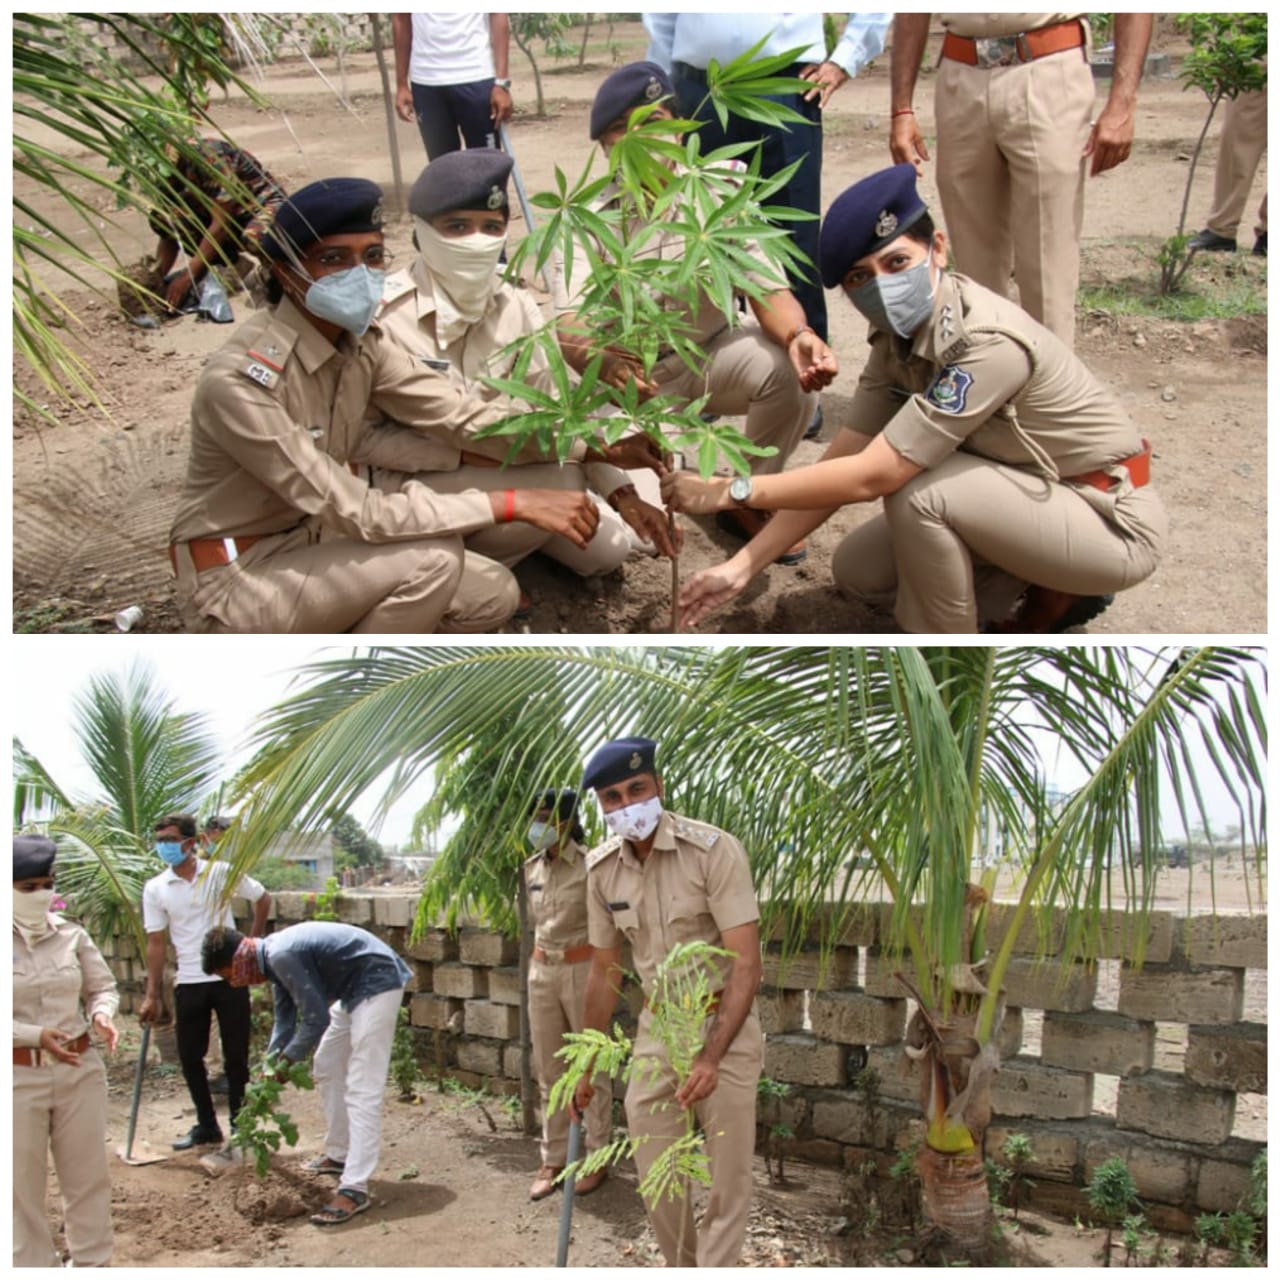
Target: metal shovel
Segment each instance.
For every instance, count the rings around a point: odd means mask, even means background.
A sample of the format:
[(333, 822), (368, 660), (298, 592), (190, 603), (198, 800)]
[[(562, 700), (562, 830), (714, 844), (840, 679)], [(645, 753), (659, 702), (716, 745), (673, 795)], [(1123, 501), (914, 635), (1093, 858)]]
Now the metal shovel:
[(135, 1134), (142, 1082), (151, 1031), (151, 1023), (143, 1023), (141, 1045), (135, 1077), (125, 1145), (116, 1149), (117, 1153), (125, 1164), (137, 1166), (158, 1162), (168, 1158), (167, 1153), (156, 1152), (144, 1139), (139, 1145), (139, 1149), (135, 1151)]
[(574, 1202), (576, 1174), (572, 1167), (578, 1158), (581, 1136), (581, 1120), (571, 1118), (568, 1139), (567, 1164), (570, 1170), (563, 1182), (563, 1200), (557, 1249), (556, 1266), (560, 1268), (566, 1267)]

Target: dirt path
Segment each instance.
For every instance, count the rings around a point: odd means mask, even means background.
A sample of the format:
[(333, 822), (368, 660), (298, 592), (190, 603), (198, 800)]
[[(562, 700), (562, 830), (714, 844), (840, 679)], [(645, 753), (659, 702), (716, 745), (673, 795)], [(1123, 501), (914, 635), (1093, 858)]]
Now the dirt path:
[[(187, 408), (202, 364), (229, 331), (186, 318), (152, 334), (128, 327), (110, 305), (79, 293), (80, 340), (100, 379), (100, 392), (112, 416), (59, 410), (60, 424), (51, 430), (20, 410), (14, 425), (14, 615), (24, 629), (103, 628), (125, 604), (142, 604), (144, 631), (177, 631), (165, 553), (167, 529), (186, 462)], [(1266, 627), (1266, 321), (1176, 323), (1081, 314), (1079, 350), (1086, 361), (1118, 394), (1156, 450), (1158, 483), (1171, 513), (1171, 540), (1162, 569), (1090, 626), (1094, 633), (1256, 633)], [(1169, 231), (1186, 173), (1185, 157), (1204, 117), (1199, 100), (1169, 79), (1144, 83), (1134, 153), (1124, 166), (1090, 183), (1086, 207), (1084, 273), (1086, 284), (1155, 273), (1143, 259)], [(354, 57), (348, 85), (360, 118), (347, 114), (293, 63), (272, 69), (267, 89), (277, 108), (264, 112), (234, 98), (214, 111), (220, 123), (291, 187), (335, 173), (361, 174), (391, 185), (385, 129), (371, 56)], [(743, 633), (875, 632), (895, 629), (891, 618), (842, 599), (831, 589), (830, 556), (842, 536), (871, 513), (846, 508), (812, 538), (807, 563), (764, 573), (732, 609), (704, 623), (704, 632)], [(517, 573), (535, 603), (528, 631), (590, 634), (664, 631), (669, 623), (669, 565), (640, 556), (601, 581), (584, 583), (535, 555)], [(586, 109), (605, 68), (548, 75), (549, 119), (518, 115), (511, 133), (529, 190), (547, 189), (557, 164), (576, 177), (588, 155)], [(825, 124), (825, 200), (886, 160), (887, 59), (835, 97)], [(841, 363), (841, 377), (824, 398), (826, 440), (844, 420), (864, 355), (864, 329), (841, 300), (833, 298), (833, 344)], [(687, 519), (682, 575), (722, 560), (736, 546), (707, 519)], [(1265, 280), (1265, 265), (1243, 255), (1204, 263), (1199, 270), (1232, 274), (1236, 285)], [(140, 218), (105, 231), (127, 261), (147, 247)], [(406, 175), (411, 181), (422, 159), (415, 128), (398, 125)], [(1192, 201), (1193, 221), (1208, 206), (1213, 152), (1201, 164)], [(635, 23), (619, 29), (622, 58), (643, 57), (643, 35)], [(403, 221), (390, 229), (389, 241), (403, 259), (411, 250)], [(807, 442), (796, 451), (793, 466), (817, 460), (825, 444)], [(18, 386), (48, 402), (25, 369), (17, 370)], [(926, 133), (933, 132), (928, 86), (919, 98)]]

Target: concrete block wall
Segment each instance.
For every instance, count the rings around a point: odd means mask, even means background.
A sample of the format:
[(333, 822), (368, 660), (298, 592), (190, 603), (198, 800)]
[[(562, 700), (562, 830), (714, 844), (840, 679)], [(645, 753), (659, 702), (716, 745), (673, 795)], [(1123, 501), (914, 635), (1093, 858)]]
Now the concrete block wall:
[[(996, 1160), (1009, 1133), (1026, 1132), (1034, 1146), (1032, 1202), (1060, 1212), (1083, 1212), (1083, 1190), (1097, 1165), (1115, 1154), (1127, 1160), (1151, 1220), (1165, 1229), (1191, 1230), (1197, 1212), (1236, 1209), (1262, 1144), (1231, 1136), (1238, 1093), (1266, 1094), (1266, 1024), (1244, 1018), (1245, 970), (1266, 968), (1266, 916), (1189, 919), (1157, 912), (1145, 940), (1145, 963), (1140, 971), (1125, 962), (1137, 941), (1133, 926), (1117, 922), (1104, 931), (1104, 954), (1119, 965), (1118, 991), (1102, 1000), (1096, 968), (1040, 961), (1036, 930), (1023, 927), (1005, 985), (1006, 1015), (998, 1039), (1003, 1064), (992, 1088), (993, 1117), (985, 1152)], [(881, 950), (884, 912), (864, 908), (820, 925), (837, 924), (838, 945), (824, 954), (817, 946), (817, 923), (809, 945), (784, 960), (778, 929), (766, 944), (759, 1010), (766, 1035), (765, 1074), (792, 1087), (781, 1117), (793, 1130), (792, 1157), (847, 1167), (891, 1156), (921, 1135), (919, 1069), (901, 1050), (912, 1002), (893, 973), (905, 967)], [(412, 1030), (424, 1069), (500, 1095), (519, 1092), (519, 949), (514, 941), (472, 924), (452, 935), (438, 928), (410, 942), (416, 897), (350, 891), (338, 898), (339, 917), (367, 928), (405, 956), (414, 973), (407, 995)], [(128, 939), (113, 939), (104, 950), (121, 983), (125, 1011), (141, 999), (143, 968)], [(315, 894), (279, 893), (273, 902), (273, 928), (313, 916)], [(1180, 1071), (1157, 1065), (1158, 1028), (1181, 1023), (1186, 1048)], [(1098, 1106), (1100, 1077), (1113, 1085), (1114, 1115)], [(1008, 931), (1012, 911), (1000, 907), (993, 925), (997, 939)], [(1043, 940), (1062, 945), (1062, 921), (1056, 920)], [(636, 1016), (637, 999), (620, 1001), (620, 1017)], [(1027, 1025), (1039, 1027), (1039, 1037), (1026, 1040)]]

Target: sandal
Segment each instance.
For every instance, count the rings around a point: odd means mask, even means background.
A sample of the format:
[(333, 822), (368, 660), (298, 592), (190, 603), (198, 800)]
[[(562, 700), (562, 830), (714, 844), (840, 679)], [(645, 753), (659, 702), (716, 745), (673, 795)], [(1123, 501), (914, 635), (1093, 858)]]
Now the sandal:
[(341, 1225), (355, 1216), (368, 1210), (371, 1205), (371, 1199), (368, 1193), (352, 1188), (339, 1187), (335, 1195), (345, 1197), (353, 1202), (353, 1207), (349, 1209), (331, 1204), (324, 1207), (310, 1216), (310, 1221), (315, 1225), (322, 1227)]
[(344, 1169), (344, 1162), (325, 1155), (318, 1155), (303, 1164), (304, 1171), (315, 1174), (323, 1174), (341, 1177)]

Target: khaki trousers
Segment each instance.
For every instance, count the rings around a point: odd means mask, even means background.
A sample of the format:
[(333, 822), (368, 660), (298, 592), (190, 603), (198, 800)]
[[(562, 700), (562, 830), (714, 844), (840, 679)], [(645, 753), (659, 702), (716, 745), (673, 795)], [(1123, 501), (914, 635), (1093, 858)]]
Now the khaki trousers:
[(379, 544), (337, 538), (313, 542), (305, 527), (258, 543), (233, 564), (195, 575), (185, 554), (179, 549), (178, 597), (188, 630), (236, 633), (383, 633), (481, 632), (499, 629), (519, 606), (518, 586), (506, 567), (464, 550), (460, 538), (443, 537)]
[(937, 185), (957, 269), (999, 294), (1007, 295), (1011, 270), (1017, 284), (1021, 306), (1071, 347), (1073, 343), (1086, 166), (1082, 153), (1088, 138), (1096, 88), (1083, 49), (1076, 48), (1010, 67), (984, 69), (943, 58), (938, 70), (935, 103), (937, 135)]
[(1024, 470), (958, 452), (885, 499), (884, 511), (846, 537), (833, 555), (833, 574), (839, 588), (862, 596), (897, 590), (896, 618), (908, 632), (976, 633), (981, 620), (1002, 617), (1028, 582), (1074, 594), (1095, 595), (1122, 590), (1145, 580), (1158, 565), (1167, 522), (1156, 491), (1147, 486), (1123, 498), (1126, 520), (1141, 532), (1126, 534), (1072, 489)]
[[(584, 551), (566, 538), (551, 534), (523, 521), (497, 525), (465, 536), (466, 549), (511, 568), (534, 551), (540, 551), (583, 577), (607, 573), (619, 567), (629, 557), (634, 547), (629, 525), (606, 503), (593, 493), (600, 519), (597, 531)], [(452, 495), (471, 488), (488, 493), (509, 488), (584, 491), (588, 487), (584, 470), (579, 464), (534, 463), (508, 467), (464, 465), (453, 471), (425, 473), (413, 476), (437, 492)], [(380, 489), (392, 473), (375, 472), (375, 483)], [(399, 483), (388, 490), (395, 493)]]
[[(562, 1169), (567, 1161), (569, 1118), (567, 1107), (552, 1113), (549, 1104), (551, 1088), (563, 1073), (565, 1063), (554, 1055), (562, 1046), (565, 1033), (582, 1031), (589, 961), (576, 964), (552, 964), (530, 959), (528, 999), (534, 1070), (540, 1090), (542, 1120), (541, 1163)], [(585, 1114), (585, 1150), (594, 1151), (608, 1144), (611, 1130), (612, 1110), (612, 1087), (608, 1076), (598, 1075), (594, 1078), (595, 1092)]]
[(13, 1067), (13, 1185), (14, 1189), (13, 1264), (16, 1268), (61, 1266), (45, 1210), (48, 1156), (51, 1149), (63, 1203), (67, 1244), (75, 1266), (107, 1266), (112, 1255), (111, 1186), (105, 1142), (107, 1104), (105, 1070), (96, 1048), (84, 1052), (78, 1067), (45, 1059), (45, 1065)]
[[(1214, 233), (1229, 239), (1235, 239), (1252, 184), (1267, 142), (1267, 91), (1245, 93), (1225, 103), (1215, 178), (1213, 206), (1206, 225)], [(1267, 232), (1267, 201), (1265, 187), (1254, 235), (1261, 236)]]
[[(713, 1094), (693, 1107), (703, 1133), (712, 1179), (706, 1210), (695, 1232), (690, 1186), (686, 1184), (682, 1196), (663, 1198), (645, 1207), (668, 1266), (731, 1267), (739, 1264), (753, 1190), (752, 1164), (756, 1138), (756, 1092), (763, 1061), (763, 1035), (757, 1014), (752, 1011), (720, 1064), (719, 1082)], [(685, 1112), (674, 1103), (675, 1076), (666, 1065), (664, 1050), (649, 1032), (650, 1014), (646, 1011), (641, 1017), (635, 1049), (636, 1070), (627, 1090), (626, 1105), (630, 1137), (641, 1138), (634, 1156), (641, 1181), (659, 1153), (685, 1132)], [(646, 1068), (646, 1061), (658, 1063), (657, 1071)]]
[(703, 375), (694, 374), (676, 357), (668, 357), (655, 368), (654, 378), (662, 392), (692, 400), (710, 393), (704, 412), (728, 416), (745, 415), (744, 434), (758, 445), (775, 447), (778, 453), (766, 458), (749, 458), (752, 475), (766, 475), (780, 472), (811, 421), (815, 408), (815, 396), (804, 391), (785, 351), (767, 339), (758, 325), (750, 324), (740, 329), (723, 331), (706, 346), (712, 361)]

